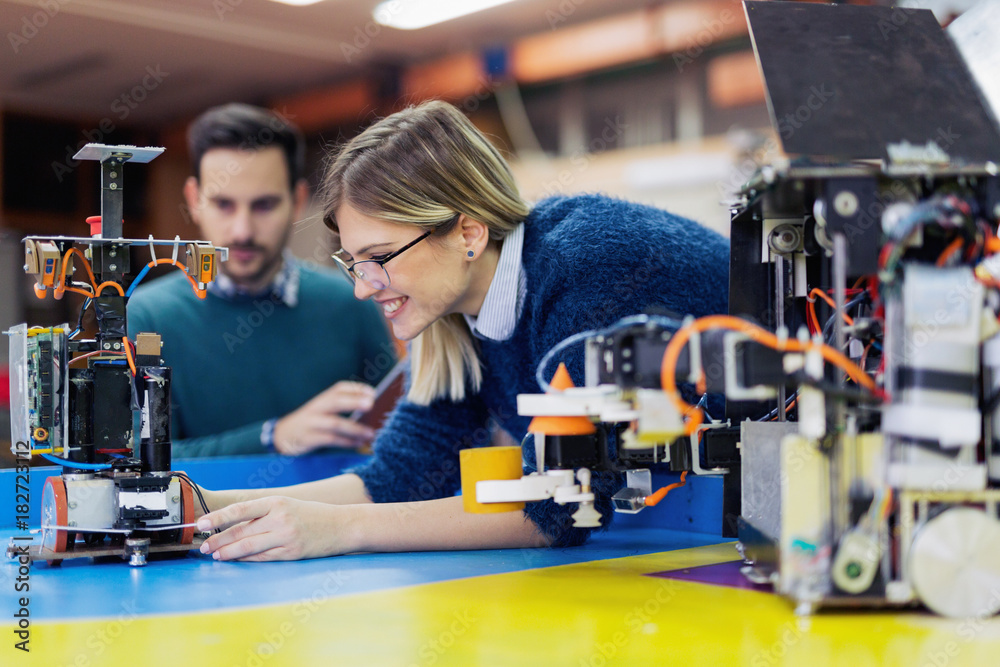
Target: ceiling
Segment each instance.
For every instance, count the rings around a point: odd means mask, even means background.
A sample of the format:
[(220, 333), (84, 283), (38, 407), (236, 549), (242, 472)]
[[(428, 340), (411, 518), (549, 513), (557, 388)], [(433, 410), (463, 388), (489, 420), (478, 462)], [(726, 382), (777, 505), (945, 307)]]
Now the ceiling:
[(381, 27), (372, 20), (371, 12), (380, 0), (327, 0), (308, 7), (293, 7), (261, 0), (0, 0), (0, 20), (6, 44), (0, 45), (0, 107), (12, 111), (98, 123), (102, 120), (141, 127), (180, 123), (209, 106), (233, 100), (261, 103), (273, 98), (350, 79), (379, 68), (404, 66), (452, 53), (501, 45), (517, 38), (669, 1), (643, 0), (515, 0), (509, 4), (412, 32)]

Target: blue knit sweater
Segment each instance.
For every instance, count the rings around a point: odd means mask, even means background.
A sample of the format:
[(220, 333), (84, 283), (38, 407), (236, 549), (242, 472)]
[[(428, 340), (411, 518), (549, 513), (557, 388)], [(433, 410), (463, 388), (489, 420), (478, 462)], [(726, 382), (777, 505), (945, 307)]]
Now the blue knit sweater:
[[(452, 496), (460, 486), (458, 453), (462, 449), (490, 444), (490, 419), (521, 443), (531, 419), (516, 415), (516, 396), (520, 393), (539, 393), (534, 371), (546, 351), (576, 332), (605, 327), (626, 316), (657, 308), (698, 316), (727, 312), (728, 244), (723, 237), (691, 221), (657, 209), (595, 195), (548, 198), (537, 205), (526, 219), (522, 260), (527, 280), (527, 299), (512, 337), (504, 342), (479, 340), (483, 389), (460, 403), (441, 399), (426, 407), (401, 400), (375, 441), (373, 459), (353, 471), (361, 477), (375, 502), (401, 502)], [(590, 530), (571, 527), (575, 506), (560, 506), (550, 500), (528, 504), (524, 513), (557, 547), (582, 544)], [(605, 528), (613, 515), (610, 498), (622, 485), (621, 475), (604, 473), (594, 476), (593, 487)], [(576, 384), (584, 383), (583, 351), (570, 349), (563, 357)], [(525, 446), (524, 458), (530, 470), (534, 464), (533, 445)]]

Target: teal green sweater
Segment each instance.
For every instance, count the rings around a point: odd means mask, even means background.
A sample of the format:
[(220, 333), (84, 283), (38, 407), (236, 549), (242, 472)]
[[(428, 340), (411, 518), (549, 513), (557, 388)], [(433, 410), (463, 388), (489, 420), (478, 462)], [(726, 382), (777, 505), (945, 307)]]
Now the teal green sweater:
[(396, 356), (383, 319), (373, 303), (356, 301), (349, 281), (331, 271), (301, 265), (298, 303), (294, 309), (268, 298), (229, 300), (210, 294), (200, 301), (179, 271), (140, 287), (128, 302), (128, 333), (133, 339), (138, 332), (158, 332), (163, 338), (162, 356), (167, 367), (172, 367), (172, 420), (173, 456), (178, 457), (264, 453), (260, 437), (264, 421), (288, 414), (331, 385), (344, 379), (376, 384), (392, 366)]

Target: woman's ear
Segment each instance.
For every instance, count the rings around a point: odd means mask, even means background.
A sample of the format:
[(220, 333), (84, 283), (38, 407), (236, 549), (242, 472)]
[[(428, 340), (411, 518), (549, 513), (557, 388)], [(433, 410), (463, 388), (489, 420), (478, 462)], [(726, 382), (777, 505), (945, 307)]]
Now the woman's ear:
[(489, 243), (489, 228), (482, 222), (463, 214), (460, 218), (458, 223), (458, 227), (461, 233), (463, 248), (467, 260), (471, 261), (483, 255)]

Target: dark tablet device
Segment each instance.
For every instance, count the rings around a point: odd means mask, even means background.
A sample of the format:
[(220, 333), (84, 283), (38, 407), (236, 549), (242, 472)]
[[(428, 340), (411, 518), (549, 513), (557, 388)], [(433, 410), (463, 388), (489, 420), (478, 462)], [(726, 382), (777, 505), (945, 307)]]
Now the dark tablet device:
[(367, 411), (356, 410), (349, 417), (374, 429), (380, 429), (386, 418), (404, 392), (405, 378), (404, 368), (406, 361), (401, 359), (375, 387), (375, 399), (372, 408)]

